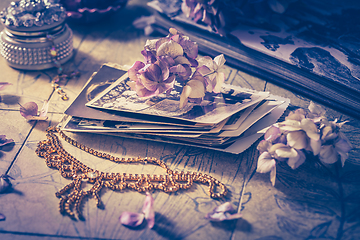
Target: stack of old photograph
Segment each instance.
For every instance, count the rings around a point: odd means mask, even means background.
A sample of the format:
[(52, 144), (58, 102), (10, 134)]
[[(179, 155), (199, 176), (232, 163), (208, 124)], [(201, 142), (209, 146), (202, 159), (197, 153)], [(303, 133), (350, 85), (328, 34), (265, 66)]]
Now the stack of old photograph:
[(218, 150), (235, 154), (243, 152), (262, 136), (265, 130), (279, 119), (289, 104), (289, 100), (281, 97), (271, 95), (267, 92), (259, 92), (238, 87), (224, 84), (220, 93), (206, 95), (200, 104), (188, 102), (185, 107), (179, 108), (181, 90), (175, 86), (169, 95), (163, 94), (153, 97), (141, 98), (127, 85), (130, 80), (126, 71), (120, 67), (105, 63), (98, 71), (94, 73), (75, 100), (65, 112), (66, 116), (61, 125), (62, 131), (103, 134), (128, 138), (133, 138), (199, 147), (204, 148)]
[(266, 1), (243, 0), (225, 1), (209, 1), (153, 0), (147, 4), (156, 11), (151, 19), (147, 19), (152, 29), (166, 35), (170, 26), (174, 27), (194, 41), (198, 43), (200, 51), (214, 57), (220, 54), (224, 54), (229, 65), (267, 80), (313, 100), (328, 106), (353, 117), (360, 118), (360, 33), (359, 29), (360, 1), (322, 1), (316, 0)]

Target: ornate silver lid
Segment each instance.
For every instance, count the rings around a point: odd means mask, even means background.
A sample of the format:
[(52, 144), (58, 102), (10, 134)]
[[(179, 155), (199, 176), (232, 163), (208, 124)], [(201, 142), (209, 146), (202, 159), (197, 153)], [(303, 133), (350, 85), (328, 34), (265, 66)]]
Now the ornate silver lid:
[(10, 6), (4, 9), (0, 13), (0, 20), (5, 27), (13, 31), (28, 32), (42, 31), (57, 27), (62, 24), (65, 20), (66, 16), (66, 12), (64, 8), (54, 0), (21, 0), (12, 2), (11, 2)]

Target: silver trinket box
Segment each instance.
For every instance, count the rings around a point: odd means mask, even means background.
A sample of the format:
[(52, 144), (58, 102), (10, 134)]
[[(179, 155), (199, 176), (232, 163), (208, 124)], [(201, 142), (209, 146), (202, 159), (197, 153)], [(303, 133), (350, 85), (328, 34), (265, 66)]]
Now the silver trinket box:
[(0, 20), (5, 28), (0, 34), (1, 54), (7, 61), (10, 66), (18, 69), (29, 70), (41, 70), (56, 67), (58, 68), (72, 57), (73, 49), (73, 37), (72, 32), (65, 22), (66, 16), (65, 10), (61, 5), (49, 0), (23, 0), (13, 2), (0, 13)]

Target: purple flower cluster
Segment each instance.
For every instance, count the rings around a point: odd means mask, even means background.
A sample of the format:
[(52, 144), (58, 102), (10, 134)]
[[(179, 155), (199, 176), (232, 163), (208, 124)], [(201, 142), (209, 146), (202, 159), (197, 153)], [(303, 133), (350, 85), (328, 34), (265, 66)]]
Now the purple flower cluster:
[(149, 97), (156, 96), (163, 93), (169, 94), (174, 87), (175, 82), (178, 82), (183, 88), (180, 98), (180, 108), (186, 105), (188, 99), (198, 102), (205, 96), (205, 92), (220, 92), (220, 88), (226, 76), (220, 71), (225, 62), (224, 56), (220, 55), (214, 58), (214, 60), (209, 57), (204, 57), (197, 59), (198, 55), (198, 45), (187, 37), (173, 28), (169, 28), (169, 35), (163, 38), (152, 40), (148, 40), (145, 45), (144, 50), (141, 52), (144, 57), (144, 62), (136, 61), (128, 71), (128, 75), (131, 81), (128, 85), (141, 97)]
[(257, 172), (263, 173), (270, 172), (270, 178), (273, 185), (275, 185), (276, 175), (276, 164), (280, 161), (286, 161), (291, 168), (295, 169), (304, 163), (306, 159), (306, 154), (311, 154), (318, 157), (321, 162), (325, 164), (332, 164), (340, 160), (343, 166), (352, 147), (349, 141), (339, 129), (347, 122), (328, 121), (324, 116), (325, 111), (319, 106), (311, 102), (309, 106), (309, 110), (299, 109), (290, 113), (283, 122), (278, 123), (270, 127), (265, 134), (263, 139), (257, 147), (261, 154), (258, 159)]
[(213, 31), (220, 33), (222, 35), (226, 35), (226, 29), (228, 30), (240, 23), (244, 23), (254, 25), (263, 25), (263, 23), (267, 23), (273, 14), (283, 14), (292, 3), (298, 0), (182, 0), (181, 10), (186, 17), (197, 23), (201, 23), (211, 27)]

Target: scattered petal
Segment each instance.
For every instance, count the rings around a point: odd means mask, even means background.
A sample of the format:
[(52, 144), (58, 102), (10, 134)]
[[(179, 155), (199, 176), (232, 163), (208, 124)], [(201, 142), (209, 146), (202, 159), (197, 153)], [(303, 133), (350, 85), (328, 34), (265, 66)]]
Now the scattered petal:
[(119, 219), (121, 224), (126, 225), (124, 226), (135, 227), (141, 225), (145, 217), (143, 213), (134, 213), (126, 211), (122, 213)]
[(205, 217), (207, 219), (211, 221), (217, 221), (217, 222), (221, 221), (238, 219), (242, 217), (242, 214), (236, 212), (231, 203), (227, 202), (225, 203), (220, 205), (214, 208), (212, 212), (208, 213)]
[(11, 85), (13, 84), (6, 82), (0, 82), (0, 90), (3, 90), (6, 86)]
[(15, 141), (12, 139), (8, 139), (7, 140), (6, 135), (0, 135), (0, 147), (2, 147), (11, 143)]
[(45, 100), (43, 105), (40, 111), (39, 116), (40, 117), (42, 117), (47, 119), (46, 114), (47, 116), (49, 105), (49, 101), (47, 100)]
[(11, 188), (12, 185), (10, 179), (11, 177), (7, 175), (1, 175), (0, 178), (0, 193), (4, 193), (5, 192), (10, 188)]
[(147, 221), (148, 226), (150, 229), (153, 228), (153, 227), (155, 223), (155, 213), (153, 208), (154, 200), (150, 193), (148, 192), (146, 192), (146, 197), (144, 202), (142, 211), (143, 211), (145, 218)]
[(38, 105), (34, 102), (28, 102), (23, 105), (20, 105), (20, 113), (23, 117), (27, 119), (32, 116), (36, 116), (38, 112)]
[(0, 213), (0, 221), (5, 221), (6, 220), (6, 216), (4, 214)]

